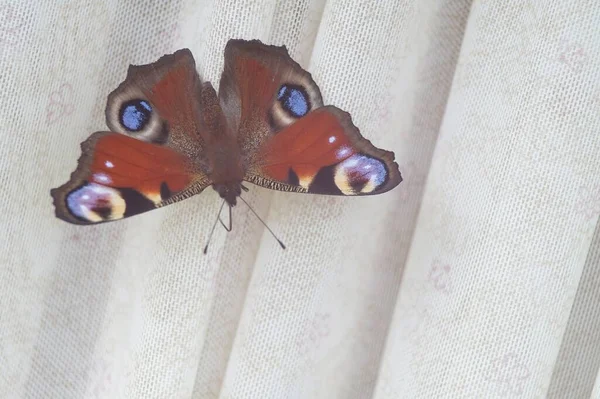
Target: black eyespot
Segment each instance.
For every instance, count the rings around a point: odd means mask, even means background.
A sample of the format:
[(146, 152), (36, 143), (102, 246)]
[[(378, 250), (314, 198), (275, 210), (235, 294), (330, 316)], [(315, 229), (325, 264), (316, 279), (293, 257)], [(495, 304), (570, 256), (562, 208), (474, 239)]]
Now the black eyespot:
[(124, 103), (121, 107), (119, 115), (120, 121), (125, 129), (135, 132), (143, 130), (150, 120), (152, 112), (152, 108), (148, 102), (140, 99), (134, 99)]
[(298, 118), (306, 115), (310, 109), (310, 101), (308, 95), (303, 87), (294, 85), (289, 85), (285, 84), (280, 87), (277, 98), (280, 102), (283, 108), (293, 116)]

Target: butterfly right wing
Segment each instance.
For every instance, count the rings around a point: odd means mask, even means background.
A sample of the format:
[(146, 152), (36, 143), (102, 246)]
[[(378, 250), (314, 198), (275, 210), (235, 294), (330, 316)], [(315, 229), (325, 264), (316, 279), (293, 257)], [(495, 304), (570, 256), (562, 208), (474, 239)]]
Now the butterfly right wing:
[(149, 65), (130, 66), (126, 78), (108, 97), (105, 113), (109, 130), (127, 135), (142, 141), (168, 147), (198, 162), (206, 169), (207, 161), (204, 139), (207, 128), (203, 120), (201, 97), (202, 91), (208, 83), (203, 83), (198, 74), (193, 56), (188, 49), (181, 49), (172, 54), (163, 56), (157, 61)]
[(178, 201), (200, 192), (211, 183), (208, 178), (208, 161), (206, 156), (204, 139), (207, 127), (203, 119), (201, 99), (202, 90), (207, 87), (198, 75), (192, 53), (185, 49), (162, 57), (152, 64), (130, 67), (125, 81), (107, 97), (106, 122), (112, 132), (96, 132), (82, 143), (82, 153), (76, 170), (69, 181), (57, 189), (51, 190), (57, 217), (74, 224), (91, 224), (115, 220), (137, 214)]
[(141, 213), (179, 201), (201, 192), (210, 182), (205, 174), (195, 168), (194, 164), (184, 155), (167, 147), (145, 142), (115, 132), (96, 132), (82, 144), (82, 152), (77, 168), (68, 182), (58, 188), (51, 190), (57, 217), (65, 221), (76, 224), (93, 224), (121, 219)]

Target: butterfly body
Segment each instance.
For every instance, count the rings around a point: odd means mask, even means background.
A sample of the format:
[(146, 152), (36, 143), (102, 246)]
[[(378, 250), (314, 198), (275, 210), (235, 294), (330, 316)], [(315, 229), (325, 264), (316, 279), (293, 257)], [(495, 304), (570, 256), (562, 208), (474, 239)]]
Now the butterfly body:
[(379, 194), (394, 188), (402, 179), (392, 152), (378, 149), (360, 135), (349, 114), (333, 106), (324, 106), (319, 88), (309, 74), (290, 58), (285, 47), (267, 46), (258, 41), (230, 40), (225, 48), (225, 62), (218, 93), (209, 82), (203, 82), (197, 73), (192, 53), (187, 48), (165, 56), (152, 64), (130, 67), (125, 81), (107, 97), (106, 120), (110, 131), (95, 133), (83, 143), (78, 166), (67, 183), (51, 191), (58, 217), (71, 223), (92, 224), (120, 219), (173, 203), (197, 194), (210, 185), (230, 206), (234, 206), (243, 189), (242, 182), (247, 181), (267, 188), (290, 192), (353, 196)]
[(205, 140), (207, 147), (206, 153), (209, 160), (209, 168), (205, 171), (212, 184), (213, 189), (231, 206), (236, 205), (236, 197), (241, 194), (241, 186), (244, 175), (244, 170), (238, 144), (235, 135), (229, 128), (223, 113), (216, 93), (212, 85), (206, 85), (201, 94), (201, 102), (203, 106), (204, 114), (203, 120), (208, 134)]

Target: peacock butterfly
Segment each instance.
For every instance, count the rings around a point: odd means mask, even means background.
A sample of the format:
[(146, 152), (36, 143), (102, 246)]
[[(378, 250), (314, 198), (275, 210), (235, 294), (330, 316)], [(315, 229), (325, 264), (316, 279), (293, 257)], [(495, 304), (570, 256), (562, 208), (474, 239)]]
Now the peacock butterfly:
[(203, 82), (197, 73), (193, 56), (188, 49), (182, 49), (151, 64), (129, 67), (126, 79), (108, 97), (105, 115), (109, 131), (96, 132), (81, 144), (82, 152), (77, 167), (66, 184), (51, 190), (57, 217), (73, 224), (93, 224), (121, 219), (173, 203), (197, 194), (210, 184), (230, 207), (234, 206), (245, 181), (271, 189), (292, 192), (350, 196), (379, 194), (390, 190), (403, 181), (393, 153), (375, 147), (359, 133), (349, 114), (333, 106), (324, 106), (320, 91), (309, 73), (291, 59), (285, 47), (265, 45), (259, 41), (230, 40), (224, 49), (224, 65), (218, 95), (210, 82)]

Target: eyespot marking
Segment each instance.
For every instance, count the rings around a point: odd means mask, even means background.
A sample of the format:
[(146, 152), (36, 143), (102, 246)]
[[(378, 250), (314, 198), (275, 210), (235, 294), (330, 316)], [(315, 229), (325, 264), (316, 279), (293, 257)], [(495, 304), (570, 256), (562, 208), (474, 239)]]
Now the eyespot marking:
[(300, 86), (283, 84), (280, 88), (278, 92), (277, 98), (284, 110), (294, 117), (298, 118), (306, 115), (311, 108), (309, 97), (304, 88)]
[(334, 178), (335, 183), (342, 193), (349, 195), (365, 194), (373, 192), (383, 185), (384, 185), (388, 177), (388, 172), (384, 163), (375, 158), (360, 154), (355, 154), (340, 163), (336, 167)]
[(82, 186), (68, 194), (66, 198), (66, 206), (73, 215), (86, 221), (95, 222), (99, 222), (111, 219), (117, 219), (123, 217), (125, 209), (125, 201), (118, 190), (100, 185), (95, 183), (90, 183)]
[(140, 99), (134, 99), (123, 103), (119, 112), (119, 120), (123, 127), (129, 131), (136, 132), (143, 130), (151, 119), (152, 112), (152, 108), (148, 102)]

